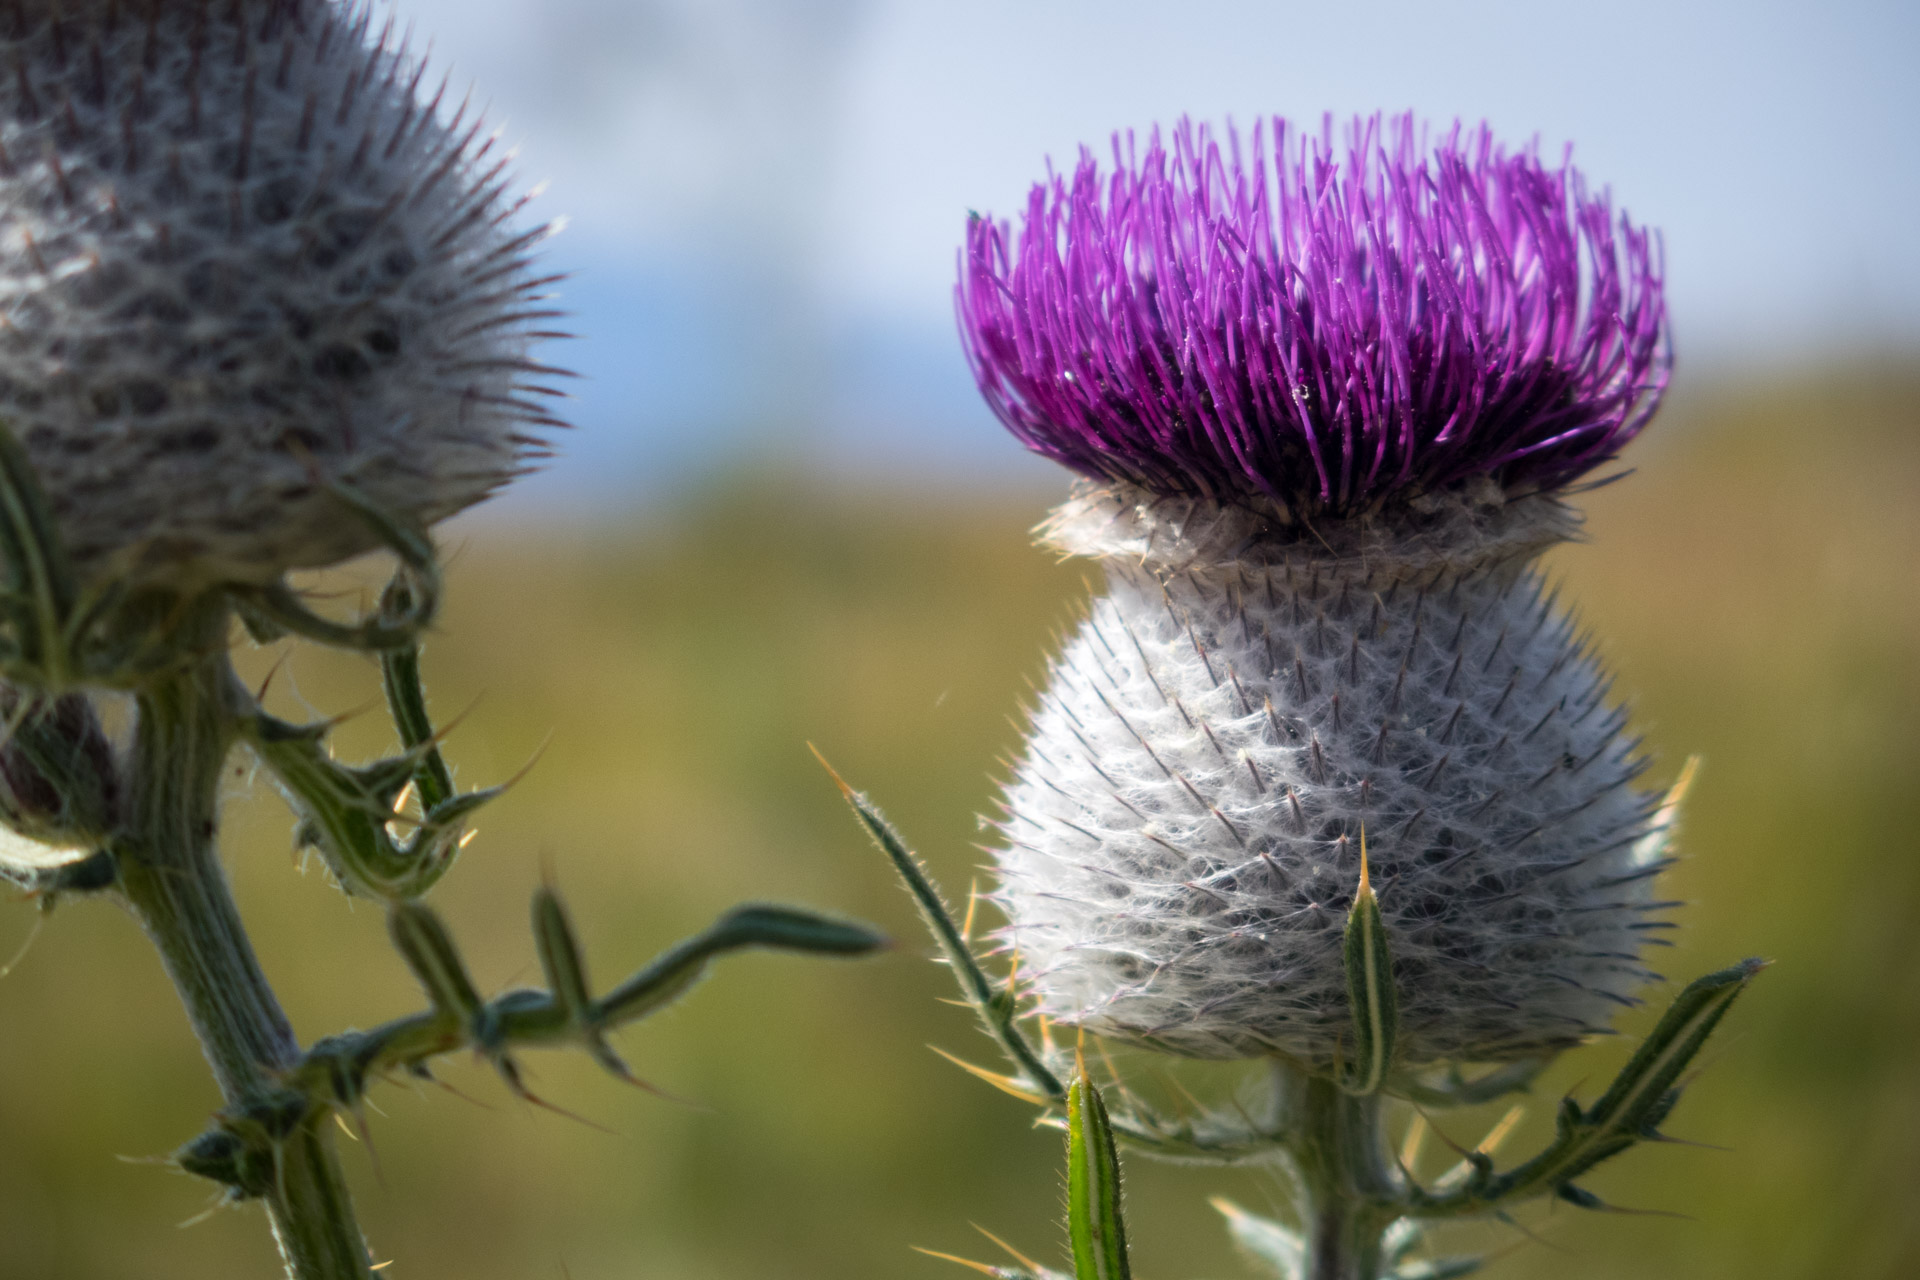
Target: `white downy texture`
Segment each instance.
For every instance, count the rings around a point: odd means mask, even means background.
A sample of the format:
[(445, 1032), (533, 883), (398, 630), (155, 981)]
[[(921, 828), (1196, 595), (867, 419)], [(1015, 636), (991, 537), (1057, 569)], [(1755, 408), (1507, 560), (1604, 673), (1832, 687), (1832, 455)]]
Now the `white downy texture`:
[(1639, 958), (1659, 920), (1650, 884), (1665, 860), (1656, 798), (1632, 785), (1644, 765), (1600, 667), (1530, 566), (1540, 551), (1573, 533), (1576, 517), (1550, 496), (1509, 501), (1490, 483), (1388, 515), (1305, 528), (1272, 513), (1155, 497), (1127, 486), (1085, 489), (1056, 513), (1046, 533), (1061, 549), (1101, 559), (1110, 585), (1058, 656), (1006, 796), (998, 896), (1025, 989), (1046, 1016), (1112, 1037), (1189, 1056), (1219, 1058), (1279, 1053), (1325, 1071), (1351, 1039), (1341, 938), (1360, 872), (1362, 832), (1395, 963), (1402, 1063), (1505, 1060), (1556, 1050), (1595, 1032), (1652, 977)]
[(0, 417), (29, 451), (83, 582), (119, 578), (176, 589), (269, 581), (287, 568), (327, 564), (372, 546), (369, 528), (324, 487), (345, 481), (396, 518), (425, 526), (477, 501), (524, 467), (537, 425), (553, 423), (536, 399), (542, 369), (525, 358), (541, 309), (527, 254), (543, 231), (514, 232), (501, 155), (467, 106), (424, 100), (421, 64), (369, 26), (369, 11), (311, 0), (14, 0), (0, 6)]

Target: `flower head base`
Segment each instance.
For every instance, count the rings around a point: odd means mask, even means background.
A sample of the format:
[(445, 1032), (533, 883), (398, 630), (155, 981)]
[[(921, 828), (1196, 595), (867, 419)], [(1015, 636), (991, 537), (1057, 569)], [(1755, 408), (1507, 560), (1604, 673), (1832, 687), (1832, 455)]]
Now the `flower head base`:
[(344, 484), (401, 525), (423, 527), (475, 502), (524, 468), (539, 425), (555, 423), (538, 401), (544, 369), (526, 358), (542, 311), (527, 254), (545, 231), (513, 232), (501, 158), (465, 106), (447, 116), (421, 93), (422, 65), (370, 27), (371, 11), (317, 0), (253, 0), (222, 6), (158, 0), (152, 4), (17, 4), (0, 30), (9, 73), (0, 101), (0, 419), (25, 447), (82, 585), (114, 583), (179, 590), (274, 581), (284, 569), (325, 564), (373, 547), (375, 534), (329, 490)]
[(1337, 148), (1330, 119), (1313, 139), (1278, 121), (1254, 128), (1249, 149), (1182, 121), (1165, 147), (1156, 128), (1142, 155), (1116, 137), (1110, 176), (1085, 149), (1070, 181), (1059, 175), (1032, 190), (1021, 235), (984, 217), (970, 222), (958, 296), (961, 335), (988, 405), (1028, 447), (1095, 479), (1130, 481), (1158, 494), (1272, 501), (1286, 512), (1351, 514), (1486, 475), (1510, 493), (1557, 490), (1611, 457), (1647, 423), (1665, 386), (1669, 367), (1659, 251), (1648, 233), (1619, 218), (1570, 165), (1548, 167), (1534, 149), (1508, 153), (1486, 131), (1454, 128), (1433, 146), (1411, 118), (1356, 120)]
[(1143, 499), (1113, 487), (1087, 490), (1058, 510), (1048, 530), (1056, 546), (1097, 555), (1109, 587), (1062, 648), (1031, 716), (1027, 745), (1005, 790), (997, 895), (1027, 993), (1042, 1014), (1108, 1036), (1195, 1058), (1279, 1055), (1327, 1073), (1353, 1052), (1343, 938), (1366, 846), (1398, 983), (1400, 1061), (1406, 1065), (1546, 1056), (1596, 1032), (1651, 979), (1639, 953), (1665, 922), (1654, 879), (1667, 861), (1657, 798), (1636, 787), (1647, 764), (1591, 648), (1527, 564), (1565, 529), (1562, 506), (1532, 498), (1491, 511), (1455, 506), (1411, 544), (1390, 522), (1318, 521), (1328, 542), (1263, 538), (1256, 513), (1199, 499)]

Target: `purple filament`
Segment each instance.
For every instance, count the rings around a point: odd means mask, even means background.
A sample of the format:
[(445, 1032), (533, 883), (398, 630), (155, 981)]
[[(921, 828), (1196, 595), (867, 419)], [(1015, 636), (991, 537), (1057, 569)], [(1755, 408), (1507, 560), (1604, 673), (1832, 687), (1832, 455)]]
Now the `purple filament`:
[(1349, 513), (1486, 474), (1512, 492), (1559, 489), (1617, 453), (1653, 415), (1671, 367), (1658, 239), (1613, 211), (1570, 164), (1544, 165), (1535, 145), (1510, 154), (1482, 127), (1455, 127), (1433, 146), (1411, 117), (1354, 120), (1337, 152), (1331, 118), (1314, 138), (1278, 120), (1254, 128), (1244, 159), (1240, 138), (1181, 121), (1164, 147), (1156, 127), (1142, 155), (1116, 135), (1109, 176), (1085, 148), (1070, 181), (1057, 173), (1033, 188), (1017, 242), (1007, 223), (971, 218), (956, 296), (962, 338), (983, 395), (1004, 424), (1030, 448), (1089, 476), (1225, 501), (1264, 496), (1301, 510)]

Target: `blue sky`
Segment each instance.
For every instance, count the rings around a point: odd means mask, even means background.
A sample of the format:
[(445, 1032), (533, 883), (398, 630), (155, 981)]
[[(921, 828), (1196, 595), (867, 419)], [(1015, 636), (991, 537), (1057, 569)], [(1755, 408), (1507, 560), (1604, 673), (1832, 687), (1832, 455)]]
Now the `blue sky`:
[(583, 372), (564, 458), (528, 489), (537, 502), (653, 496), (746, 459), (831, 470), (884, 471), (923, 483), (1016, 482), (1036, 475), (977, 402), (953, 337), (950, 297), (954, 252), (967, 210), (1011, 212), (1044, 166), (1118, 130), (1174, 120), (1411, 110), (1434, 121), (1487, 119), (1504, 138), (1573, 145), (1576, 162), (1637, 218), (1664, 231), (1680, 377), (1706, 377), (1920, 344), (1920, 74), (1920, 5), (1851, 0), (1817, 7), (1752, 0), (1618, 0), (1605, 6), (1514, 2), (1111, 0), (380, 0), (461, 86), (469, 82), (520, 154), (523, 178), (547, 184), (538, 211), (569, 222), (549, 251), (581, 335), (555, 357)]

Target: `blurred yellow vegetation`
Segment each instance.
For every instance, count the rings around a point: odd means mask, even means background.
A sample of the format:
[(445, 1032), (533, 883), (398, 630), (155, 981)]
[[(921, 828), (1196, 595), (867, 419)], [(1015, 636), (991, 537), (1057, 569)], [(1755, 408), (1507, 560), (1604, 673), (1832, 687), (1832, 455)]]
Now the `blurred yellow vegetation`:
[[(447, 748), (468, 786), (508, 778), (547, 742), (535, 769), (480, 818), (481, 835), (433, 897), (486, 989), (540, 981), (525, 910), (548, 858), (603, 984), (741, 899), (789, 900), (879, 922), (906, 945), (862, 964), (755, 955), (728, 960), (683, 1004), (617, 1038), (636, 1071), (696, 1105), (670, 1103), (610, 1081), (577, 1055), (529, 1054), (532, 1087), (613, 1132), (612, 1136), (512, 1100), (482, 1066), (449, 1063), (451, 1091), (394, 1084), (375, 1089), (379, 1175), (362, 1151), (346, 1155), (369, 1235), (394, 1276), (747, 1279), (962, 1275), (909, 1246), (975, 1253), (973, 1220), (1041, 1259), (1058, 1256), (1061, 1143), (1021, 1106), (926, 1051), (930, 1042), (988, 1062), (968, 1015), (935, 1000), (951, 993), (907, 901), (804, 746), (808, 739), (887, 808), (956, 898), (976, 874), (980, 826), (1025, 687), (1084, 592), (1082, 566), (1056, 563), (1026, 540), (1041, 501), (824, 491), (747, 476), (624, 526), (563, 533), (492, 517), (453, 531), (448, 603), (425, 660), (436, 716), (466, 714)], [(1679, 981), (1753, 953), (1778, 962), (1737, 1007), (1669, 1130), (1732, 1150), (1645, 1147), (1590, 1181), (1608, 1201), (1685, 1218), (1532, 1212), (1526, 1234), (1487, 1224), (1450, 1243), (1504, 1251), (1494, 1277), (1866, 1280), (1920, 1272), (1920, 789), (1920, 365), (1892, 363), (1754, 385), (1682, 390), (1629, 459), (1640, 473), (1586, 497), (1592, 543), (1557, 551), (1551, 564), (1614, 664), (1666, 782), (1693, 751), (1705, 756), (1668, 884), (1684, 928), (1654, 966)], [(272, 1275), (278, 1267), (251, 1208), (174, 1229), (207, 1205), (207, 1186), (146, 1163), (199, 1131), (218, 1099), (159, 965), (128, 918), (98, 903), (64, 902), (0, 992), (0, 1276), (53, 1280)], [(264, 962), (304, 1039), (411, 1011), (421, 1002), (371, 905), (350, 904), (293, 855), (287, 811), (236, 754), (225, 853)], [(1157, 1167), (1135, 1157), (1128, 1167), (1136, 1271), (1163, 1280), (1245, 1275), (1207, 1198), (1222, 1193), (1259, 1212), (1284, 1202), (1272, 1176)], [(280, 715), (361, 712), (336, 737), (350, 760), (391, 747), (368, 662), (297, 648), (274, 671), (270, 700)], [(1561, 1062), (1504, 1150), (1522, 1153), (1544, 1133), (1557, 1090), (1599, 1087), (1656, 1009), (1621, 1018), (1622, 1035)], [(0, 902), (0, 951), (10, 953), (33, 925), (30, 905)], [(1503, 1110), (1435, 1119), (1452, 1140), (1470, 1146)], [(243, 655), (256, 680), (284, 656), (277, 649)]]

